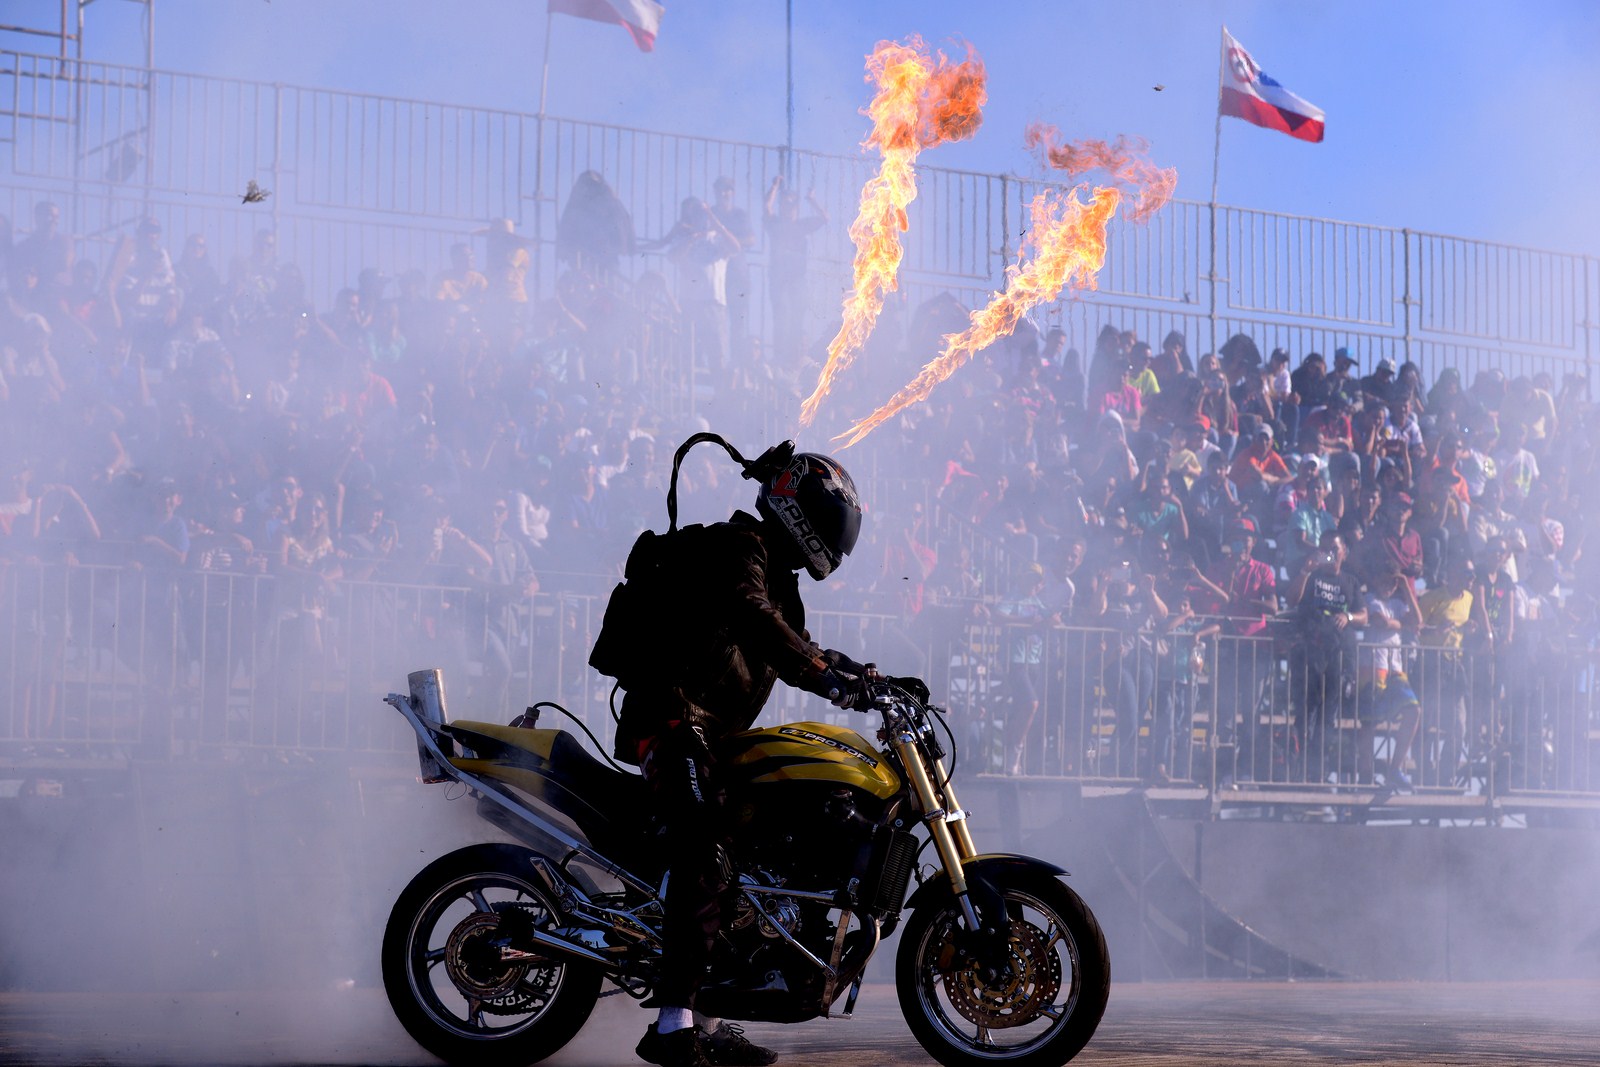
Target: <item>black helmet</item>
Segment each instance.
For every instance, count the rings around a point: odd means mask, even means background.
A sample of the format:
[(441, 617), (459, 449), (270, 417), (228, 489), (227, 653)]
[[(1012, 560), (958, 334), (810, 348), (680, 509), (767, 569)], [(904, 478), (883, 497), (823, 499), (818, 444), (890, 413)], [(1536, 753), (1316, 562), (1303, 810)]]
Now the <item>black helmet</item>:
[(798, 550), (809, 574), (817, 581), (825, 579), (852, 550), (859, 536), (862, 508), (853, 481), (847, 472), (830, 457), (813, 453), (797, 453), (787, 466), (763, 480), (755, 505), (762, 516), (782, 527)]

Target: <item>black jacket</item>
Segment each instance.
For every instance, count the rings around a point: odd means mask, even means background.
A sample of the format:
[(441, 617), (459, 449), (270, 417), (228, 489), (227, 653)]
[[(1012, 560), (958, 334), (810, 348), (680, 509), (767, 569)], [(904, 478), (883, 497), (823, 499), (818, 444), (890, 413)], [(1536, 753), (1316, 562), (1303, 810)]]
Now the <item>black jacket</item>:
[(672, 550), (672, 604), (661, 613), (658, 629), (666, 668), (634, 680), (623, 701), (616, 749), (618, 757), (637, 762), (640, 744), (676, 720), (702, 727), (709, 742), (750, 727), (765, 704), (776, 680), (810, 689), (829, 664), (805, 630), (805, 617), (795, 570), (773, 559), (759, 519), (737, 511), (728, 522), (681, 530)]

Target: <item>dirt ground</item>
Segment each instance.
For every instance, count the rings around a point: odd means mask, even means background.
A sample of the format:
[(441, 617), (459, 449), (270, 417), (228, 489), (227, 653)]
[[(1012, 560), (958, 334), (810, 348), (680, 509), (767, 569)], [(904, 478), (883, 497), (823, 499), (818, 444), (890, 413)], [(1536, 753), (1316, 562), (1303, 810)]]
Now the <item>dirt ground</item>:
[[(1125, 1067), (1220, 1067), (1234, 1064), (1465, 1067), (1600, 1064), (1600, 983), (1430, 984), (1368, 983), (1182, 983), (1117, 985), (1097, 1036), (1073, 1064)], [(412, 1043), (394, 1019), (380, 989), (332, 988), (288, 994), (0, 994), (0, 1063), (34, 1065), (422, 1065), (436, 1062)], [(914, 1042), (900, 1017), (893, 988), (885, 985), (864, 988), (854, 1018), (784, 1026), (751, 1024), (748, 1035), (777, 1049), (790, 1067), (929, 1064), (933, 1061)], [(636, 1064), (631, 1048), (650, 1016), (624, 997), (605, 998), (577, 1041), (547, 1063), (557, 1067)]]

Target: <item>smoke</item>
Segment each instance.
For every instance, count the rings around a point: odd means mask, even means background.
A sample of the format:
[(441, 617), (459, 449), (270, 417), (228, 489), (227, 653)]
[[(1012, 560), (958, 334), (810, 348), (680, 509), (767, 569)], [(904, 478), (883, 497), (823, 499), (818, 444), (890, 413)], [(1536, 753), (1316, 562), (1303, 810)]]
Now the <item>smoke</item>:
[[(115, 1015), (67, 1018), (47, 1005), (36, 1009), (58, 1043), (36, 1049), (39, 1061), (284, 1062), (422, 1062), (377, 989), (377, 948), (389, 906), (409, 877), (437, 855), (494, 833), (444, 787), (417, 785), (413, 757), (403, 752), (354, 767), (330, 759), (254, 772), (242, 763), (205, 768), (129, 760), (102, 774), (0, 773), (5, 806), (0, 973), (9, 988), (115, 991), (141, 1044), (130, 1045)], [(1597, 139), (1575, 118), (1530, 122), (1527, 100), (1592, 100), (1598, 89), (1583, 10), (1546, 20), (1485, 8), (1440, 30), (1435, 11), (1395, 6), (1307, 15), (1233, 6), (1275, 30), (1248, 38), (1275, 72), (1330, 112), (1330, 141), (1321, 152), (1236, 125), (1224, 130), (1221, 198), (1229, 203), (1583, 251), (1600, 247), (1600, 220), (1589, 195)], [(1385, 960), (1408, 978), (1485, 978), (1592, 974), (1598, 936), (1589, 909), (1600, 860), (1555, 831), (1283, 826), (1248, 835), (1221, 824), (1202, 829), (1204, 864), (1190, 872), (1218, 908), (1338, 970)], [(991, 83), (984, 130), (928, 162), (994, 174), (1019, 167), (1016, 132), (1037, 115), (1089, 137), (1135, 128), (1187, 176), (1211, 167), (1215, 10), (1142, 5), (1077, 12), (1069, 31), (1059, 4), (1024, 5), (975, 24), (968, 5), (844, 5), (797, 14), (796, 145), (854, 160), (860, 148), (861, 56), (878, 38), (961, 33), (983, 49)], [(298, 0), (229, 4), (161, 0), (157, 64), (271, 82), (323, 85), (533, 112), (544, 31), (536, 6), (504, 0), (465, 5), (447, 21), (432, 3)], [(658, 51), (642, 56), (619, 28), (557, 16), (549, 112), (629, 126), (777, 145), (785, 136), (781, 5), (676, 5), (670, 6)], [(1022, 420), (982, 418), (1038, 338), (1020, 338), (974, 358), (904, 441), (867, 441), (850, 453), (852, 471), (917, 481), (926, 533), (941, 485), (948, 500), (980, 500), (1010, 543), (1040, 545), (1038, 525), (1014, 533), (1022, 507), (993, 489), (997, 473), (1047, 466), (1054, 442), (1022, 440)], [(901, 362), (875, 366), (834, 415), (848, 427), (938, 350), (950, 304), (919, 294), (888, 305), (878, 334)], [(904, 500), (874, 500), (865, 539), (847, 566), (880, 596), (910, 599), (919, 564), (891, 555), (913, 520)], [(623, 997), (605, 1001), (565, 1062), (626, 1062), (643, 1019)], [(844, 649), (892, 647), (879, 661), (893, 673), (938, 670), (958, 679), (971, 662), (927, 663), (915, 647), (927, 634), (839, 629), (825, 640)], [(96, 5), (89, 13), (89, 52), (137, 64), (140, 5)], [(402, 689), (406, 674), (465, 642), (461, 627), (403, 647), (375, 672)], [(717, 520), (750, 493), (724, 470), (727, 481), (687, 500), (685, 521)], [(1075, 870), (1101, 863), (1080, 831), (1024, 845)], [(841, 582), (806, 590), (812, 608), (883, 606)], [(934, 608), (969, 608), (1001, 580), (992, 558), (979, 579)], [(63, 432), (83, 454), (109, 447), (106, 425)], [(337, 664), (308, 669), (307, 687), (343, 685), (350, 674)], [(351, 704), (374, 721), (397, 722), (372, 691)], [(270, 437), (260, 451), (269, 472), (289, 462), (285, 442)], [(1511, 195), (1502, 179), (1507, 159), (1536, 174)], [(1108, 879), (1089, 902), (1114, 913), (1118, 888)], [(970, 806), (999, 815), (999, 797), (968, 788)], [(500, 720), (513, 710), (457, 704), (456, 712)], [(1442, 76), (1423, 53), (1448, 53), (1460, 69)], [(1359, 72), (1414, 72), (1398, 105), (1394, 79)], [(672, 177), (704, 195), (715, 173)], [(752, 417), (741, 447), (770, 428)], [(1137, 944), (1121, 944), (1114, 959), (1139, 959)], [(818, 282), (821, 290), (844, 281), (842, 269)], [(725, 165), (750, 184), (735, 152)], [(1052, 483), (1042, 496), (1077, 501)], [(33, 6), (52, 19), (53, 0)]]

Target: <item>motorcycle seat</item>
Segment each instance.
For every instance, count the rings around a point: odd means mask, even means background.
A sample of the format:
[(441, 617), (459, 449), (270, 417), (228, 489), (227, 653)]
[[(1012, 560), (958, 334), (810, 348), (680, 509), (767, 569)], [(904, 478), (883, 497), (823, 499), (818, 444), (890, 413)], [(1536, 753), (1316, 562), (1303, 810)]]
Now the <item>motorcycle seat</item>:
[(534, 773), (535, 779), (513, 773), (498, 775), (533, 794), (568, 815), (591, 833), (601, 830), (595, 820), (617, 827), (637, 824), (640, 811), (647, 810), (643, 777), (618, 770), (601, 761), (570, 733), (562, 730), (533, 729), (459, 719), (444, 729), (478, 756), (473, 770), (494, 775), (497, 768)]

